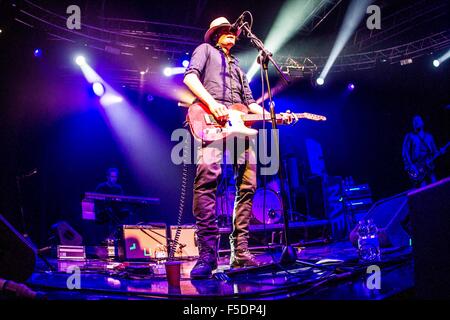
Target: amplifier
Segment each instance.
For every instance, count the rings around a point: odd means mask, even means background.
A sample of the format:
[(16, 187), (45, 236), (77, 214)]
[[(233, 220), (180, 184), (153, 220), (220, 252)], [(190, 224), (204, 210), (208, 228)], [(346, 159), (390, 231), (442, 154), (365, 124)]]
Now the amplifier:
[(344, 186), (343, 191), (344, 197), (350, 199), (371, 197), (371, 190), (369, 185), (367, 184), (360, 184), (362, 185), (358, 185)]
[(360, 199), (353, 199), (345, 201), (345, 205), (347, 208), (348, 209), (353, 211), (358, 210), (366, 210), (370, 209), (373, 203), (372, 199), (370, 198), (362, 198)]
[[(196, 238), (196, 230), (197, 230), (195, 225), (182, 225), (180, 231), (180, 236), (178, 242), (179, 244), (175, 253), (173, 257), (184, 258), (195, 258), (199, 256), (199, 253)], [(170, 226), (171, 236), (172, 241), (176, 234), (177, 226)]]
[(123, 260), (153, 260), (166, 259), (168, 255), (167, 252), (167, 228), (165, 224), (157, 224), (153, 225), (125, 225), (121, 226), (118, 250), (119, 258)]
[(64, 260), (66, 259), (71, 260), (69, 259), (78, 260), (82, 260), (86, 258), (85, 247), (83, 246), (76, 246), (62, 245), (58, 245), (57, 248), (57, 255), (58, 259), (62, 259)]

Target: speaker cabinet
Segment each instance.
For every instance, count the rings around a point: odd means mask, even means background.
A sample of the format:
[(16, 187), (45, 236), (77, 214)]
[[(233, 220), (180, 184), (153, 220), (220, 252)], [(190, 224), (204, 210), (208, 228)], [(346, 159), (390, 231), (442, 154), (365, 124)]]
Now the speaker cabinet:
[(80, 234), (75, 231), (67, 222), (63, 221), (53, 224), (52, 228), (58, 239), (58, 244), (60, 245), (71, 246), (81, 246), (83, 242), (83, 240)]
[(417, 297), (423, 299), (450, 299), (450, 177), (420, 189), (413, 191), (408, 194), (408, 201), (411, 217), (412, 239), (415, 275), (415, 289)]
[(33, 245), (18, 232), (14, 228), (1, 214), (0, 216), (0, 278), (20, 282), (24, 282), (30, 277), (34, 270), (36, 261), (36, 250)]
[(318, 219), (332, 219), (342, 214), (343, 210), (343, 205), (340, 199), (342, 196), (342, 177), (332, 176), (312, 176), (307, 179), (306, 183), (308, 214), (311, 217)]

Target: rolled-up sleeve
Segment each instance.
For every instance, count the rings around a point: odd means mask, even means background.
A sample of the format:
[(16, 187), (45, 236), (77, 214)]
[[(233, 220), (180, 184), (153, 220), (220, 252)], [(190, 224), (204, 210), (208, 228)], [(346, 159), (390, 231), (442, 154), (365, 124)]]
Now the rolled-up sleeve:
[(189, 64), (184, 74), (184, 76), (188, 75), (189, 74), (195, 74), (201, 79), (203, 75), (208, 56), (209, 49), (207, 44), (205, 43), (200, 45), (196, 48), (192, 54)]
[(241, 71), (241, 72), (243, 79), (243, 87), (244, 101), (249, 105), (253, 103), (255, 103), (255, 101), (253, 97), (251, 89), (250, 89), (247, 77), (245, 73)]

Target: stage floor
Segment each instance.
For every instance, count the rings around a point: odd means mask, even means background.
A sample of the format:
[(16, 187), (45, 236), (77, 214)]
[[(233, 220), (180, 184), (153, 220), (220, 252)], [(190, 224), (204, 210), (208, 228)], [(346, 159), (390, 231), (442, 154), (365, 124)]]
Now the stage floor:
[[(234, 298), (251, 299), (310, 299), (333, 300), (337, 299), (362, 300), (378, 300), (403, 296), (413, 289), (413, 269), (410, 248), (382, 251), (382, 259), (377, 264), (381, 271), (381, 289), (369, 289), (366, 284), (368, 278), (367, 265), (359, 264), (356, 251), (348, 241), (315, 247), (300, 248), (298, 259), (305, 264), (299, 264), (284, 266), (277, 264), (242, 273), (228, 270), (228, 256), (221, 257), (218, 269), (212, 279), (204, 280), (190, 280), (189, 273), (196, 261), (184, 261), (182, 265), (182, 277), (179, 289), (169, 287), (164, 274), (164, 265), (153, 266), (154, 274), (137, 274), (141, 271), (151, 270), (148, 263), (130, 263), (128, 271), (123, 263), (98, 260), (74, 261), (48, 259), (55, 271), (50, 271), (43, 261), (39, 261), (36, 271), (27, 283), (32, 288), (45, 294), (49, 300), (99, 300), (106, 299), (117, 300), (164, 299), (230, 299)], [(67, 273), (67, 268), (74, 265), (80, 268), (80, 288), (69, 290), (67, 284), (68, 280), (72, 273)], [(280, 252), (266, 250), (255, 253), (261, 263), (268, 264), (279, 259)], [(317, 263), (320, 267), (310, 267), (308, 263)]]

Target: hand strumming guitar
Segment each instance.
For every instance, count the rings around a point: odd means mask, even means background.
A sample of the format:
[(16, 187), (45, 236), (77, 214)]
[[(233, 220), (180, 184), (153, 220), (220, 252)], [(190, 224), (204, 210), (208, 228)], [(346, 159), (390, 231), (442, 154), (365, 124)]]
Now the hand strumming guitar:
[(228, 119), (229, 114), (228, 109), (226, 106), (220, 103), (216, 102), (212, 103), (213, 104), (208, 105), (208, 107), (215, 118), (220, 122), (227, 121)]

